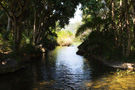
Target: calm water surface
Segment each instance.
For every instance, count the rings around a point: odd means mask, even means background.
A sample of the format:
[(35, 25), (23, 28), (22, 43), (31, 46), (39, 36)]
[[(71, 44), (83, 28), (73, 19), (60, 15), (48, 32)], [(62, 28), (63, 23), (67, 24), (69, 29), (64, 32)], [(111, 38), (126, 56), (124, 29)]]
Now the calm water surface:
[(12, 74), (4, 75), (0, 75), (0, 90), (129, 90), (135, 90), (135, 76), (133, 72), (123, 71), (116, 72), (108, 67), (105, 66), (97, 62), (93, 62), (93, 61), (90, 57), (89, 60), (86, 59), (82, 56), (76, 55), (77, 47), (75, 46), (71, 46), (73, 47), (58, 47), (53, 51), (51, 51), (46, 54), (42, 55), (42, 58), (35, 58), (33, 62), (28, 65), (28, 68), (24, 69)]

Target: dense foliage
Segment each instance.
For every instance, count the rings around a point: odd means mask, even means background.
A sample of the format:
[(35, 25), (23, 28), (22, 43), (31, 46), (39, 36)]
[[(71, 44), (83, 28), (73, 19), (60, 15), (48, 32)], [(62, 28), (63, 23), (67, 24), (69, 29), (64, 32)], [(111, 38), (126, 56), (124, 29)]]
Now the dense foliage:
[(135, 45), (135, 22), (135, 1), (133, 0), (88, 0), (90, 1), (86, 3), (83, 8), (83, 20), (84, 24), (79, 27), (77, 32), (76, 35), (77, 36), (82, 35), (88, 28), (90, 31), (89, 36), (85, 38), (84, 42), (82, 43), (80, 47), (85, 51), (85, 54), (91, 54), (96, 55), (103, 56), (108, 59), (113, 58), (122, 59), (123, 57), (128, 58), (134, 57)]
[[(1, 0), (0, 3), (0, 21), (1, 19), (0, 26), (0, 46), (2, 46), (2, 50), (4, 46), (8, 49), (7, 50), (7, 52), (10, 48), (10, 51), (19, 52), (21, 47), (22, 48), (28, 44), (28, 45), (35, 46), (41, 45), (45, 47), (48, 47), (48, 44), (56, 43), (56, 36), (57, 38), (56, 30), (59, 30), (58, 27), (61, 28), (65, 26), (65, 25), (69, 23), (69, 19), (74, 16), (75, 11), (78, 4), (86, 1), (84, 0), (40, 0)], [(7, 45), (5, 46), (4, 44), (5, 44)]]
[[(35, 48), (39, 46), (41, 46), (45, 48), (53, 48), (55, 47), (51, 45), (57, 45), (57, 39), (59, 44), (61, 44), (67, 41), (63, 41), (60, 36), (62, 33), (60, 32), (60, 28), (64, 27), (65, 25), (69, 23), (69, 19), (74, 16), (75, 11), (78, 4), (82, 4), (83, 16), (83, 20), (84, 24), (79, 27), (77, 32), (76, 35), (77, 36), (81, 35), (81, 39), (85, 40), (83, 42), (85, 52), (87, 52), (91, 54), (95, 54), (102, 55), (108, 58), (113, 57), (111, 56), (117, 55), (121, 57), (129, 57), (134, 56), (135, 48), (135, 1), (133, 0), (73, 0), (18, 0), (1, 0), (0, 3), (0, 43), (1, 48), (0, 49), (1, 52), (5, 52), (9, 51), (10, 52), (14, 51), (15, 52), (19, 52), (23, 49), (20, 48), (29, 48), (29, 45)], [(67, 36), (65, 37), (71, 37), (66, 34)], [(57, 32), (59, 32), (58, 35), (57, 36)], [(89, 35), (87, 34), (85, 33), (89, 33)], [(86, 47), (89, 49), (85, 49)], [(61, 36), (64, 37), (65, 35)]]

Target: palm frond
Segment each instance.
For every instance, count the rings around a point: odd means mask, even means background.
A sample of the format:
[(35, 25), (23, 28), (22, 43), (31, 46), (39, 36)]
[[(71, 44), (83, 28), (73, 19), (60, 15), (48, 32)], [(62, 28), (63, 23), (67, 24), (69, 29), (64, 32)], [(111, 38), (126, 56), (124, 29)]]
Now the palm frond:
[(76, 33), (76, 37), (80, 35), (82, 33), (88, 29), (86, 28), (92, 28), (93, 27), (93, 23), (91, 22), (86, 22), (86, 23), (82, 25), (78, 28)]
[(109, 22), (109, 18), (105, 19), (101, 19), (100, 17), (96, 17), (98, 18), (93, 19), (90, 21), (89, 21), (82, 25), (78, 28), (76, 34), (76, 38), (78, 36), (82, 33), (86, 31), (88, 27), (90, 30), (90, 28), (94, 28), (98, 26), (99, 25), (105, 24), (108, 20)]

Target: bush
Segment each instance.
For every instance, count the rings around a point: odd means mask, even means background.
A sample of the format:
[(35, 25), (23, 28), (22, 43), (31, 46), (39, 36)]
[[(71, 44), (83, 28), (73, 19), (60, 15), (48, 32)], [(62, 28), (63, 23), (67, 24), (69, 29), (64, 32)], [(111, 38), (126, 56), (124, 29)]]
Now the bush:
[(67, 46), (71, 45), (73, 41), (72, 42), (73, 36), (72, 32), (64, 30), (63, 31), (59, 31), (58, 34), (57, 43), (62, 46)]
[(119, 50), (122, 48), (116, 47), (115, 48), (115, 43), (113, 33), (111, 32), (106, 32), (108, 31), (104, 32), (94, 31), (90, 33), (90, 34), (85, 41), (84, 41), (82, 45), (83, 49), (86, 53), (87, 54), (92, 54), (96, 55), (103, 56), (108, 59), (113, 57), (117, 55), (119, 55), (123, 52), (120, 52), (123, 50)]
[(36, 48), (35, 46), (28, 44), (27, 44), (21, 48), (20, 51), (21, 53), (30, 54), (37, 53), (41, 53), (41, 52), (40, 48)]
[(54, 33), (51, 34), (53, 35), (48, 35), (43, 38), (42, 43), (42, 47), (48, 50), (52, 50), (55, 49), (56, 45), (57, 47), (57, 40), (56, 42), (57, 36), (57, 35), (54, 31)]

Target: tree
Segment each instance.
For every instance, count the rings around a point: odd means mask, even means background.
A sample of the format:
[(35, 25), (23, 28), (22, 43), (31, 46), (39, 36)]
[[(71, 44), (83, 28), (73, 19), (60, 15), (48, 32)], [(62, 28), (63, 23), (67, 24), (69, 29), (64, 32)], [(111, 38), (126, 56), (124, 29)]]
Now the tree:
[[(55, 29), (56, 25), (56, 23), (58, 20), (60, 27), (64, 27), (64, 25), (69, 23), (69, 19), (74, 16), (75, 10), (75, 9), (79, 3), (81, 1), (74, 1), (74, 2), (70, 0), (66, 1), (66, 0), (61, 1), (53, 0), (47, 0), (49, 1), (45, 1), (41, 3), (42, 2), (37, 2), (41, 4), (37, 4), (41, 6), (37, 7), (35, 7), (34, 10), (34, 26), (33, 37), (33, 41), (35, 45), (39, 45), (41, 43), (44, 36), (47, 31), (51, 32), (50, 27)], [(45, 5), (45, 9), (40, 9), (44, 7)], [(35, 4), (34, 6), (36, 6)]]
[(128, 34), (128, 42), (126, 54), (127, 58), (129, 56), (131, 48), (131, 30), (129, 24), (130, 20), (129, 22), (129, 1), (127, 0), (125, 0), (125, 4), (126, 12), (125, 10), (126, 23)]
[(14, 30), (10, 33), (13, 33), (14, 43), (14, 51), (18, 52), (20, 47), (23, 46), (21, 42), (22, 38), (23, 39), (23, 43), (24, 45), (24, 40), (26, 37), (30, 38), (30, 44), (32, 40), (33, 41), (33, 45), (37, 45), (42, 44), (43, 38), (47, 36), (47, 34), (49, 34), (51, 35), (53, 31), (50, 30), (55, 30), (56, 26), (56, 22), (59, 22), (60, 27), (65, 27), (63, 26), (69, 23), (69, 19), (74, 16), (74, 13), (78, 4), (84, 2), (88, 0), (80, 0), (76, 1), (68, 0), (31, 0), (32, 1), (28, 0), (1, 0), (0, 3), (1, 10), (4, 10), (5, 14), (6, 13), (8, 21), (7, 24), (7, 30), (9, 30), (11, 25), (12, 30)]
[[(90, 0), (90, 1), (86, 3), (88, 4), (84, 4), (83, 8), (84, 12), (83, 10), (84, 15), (82, 15), (86, 18), (83, 18), (84, 24), (85, 25), (80, 26), (80, 27), (77, 32), (76, 35), (82, 34), (87, 28), (91, 28), (92, 30), (92, 32), (90, 32), (90, 34), (94, 32), (96, 31), (97, 34), (101, 33), (101, 37), (102, 36), (109, 39), (103, 42), (102, 45), (105, 44), (103, 45), (107, 44), (106, 42), (110, 39), (111, 41), (112, 39), (111, 37), (114, 37), (115, 43), (115, 45), (113, 45), (113, 41), (111, 42), (113, 46), (110, 50), (110, 52), (108, 48), (108, 50), (109, 52), (114, 53), (118, 52), (118, 55), (120, 55), (124, 57), (128, 57), (133, 54), (131, 53), (134, 49), (135, 48), (134, 44), (135, 36), (135, 8), (134, 0), (124, 0), (126, 1), (120, 0), (119, 1), (113, 0), (103, 0), (105, 1), (99, 0)], [(91, 41), (87, 41), (92, 39), (87, 38), (85, 43), (89, 42)], [(99, 44), (98, 40), (97, 39), (97, 42), (95, 46)], [(133, 46), (132, 49), (131, 51), (131, 46)], [(111, 36), (108, 38), (108, 37), (108, 36), (109, 35)], [(107, 49), (107, 47), (110, 48), (108, 47), (110, 46), (106, 46)], [(99, 40), (100, 41), (102, 41), (102, 39), (101, 40)], [(113, 35), (112, 33), (113, 30)], [(109, 45), (109, 42), (108, 44)], [(121, 55), (122, 54), (124, 55)]]
[(122, 42), (122, 20), (123, 14), (122, 16), (123, 11), (122, 7), (123, 9), (123, 0), (120, 0), (120, 9), (119, 14), (120, 12), (119, 21), (119, 31), (118, 42), (118, 46), (121, 46)]
[(133, 27), (134, 39), (135, 42), (135, 0), (132, 1), (133, 7), (133, 25), (134, 25)]
[(114, 31), (115, 39), (115, 43), (117, 47), (117, 31), (115, 23), (115, 7), (114, 9), (115, 5), (114, 0), (112, 0), (111, 4), (112, 2), (112, 30)]
[(14, 37), (15, 49), (16, 52), (18, 52), (18, 49), (19, 51), (22, 35), (22, 29), (21, 31), (22, 25), (23, 15), (25, 11), (28, 4), (29, 0), (20, 0), (22, 1), (18, 0), (17, 1), (13, 0), (7, 0), (9, 1), (2, 0), (0, 3), (0, 5), (10, 19), (12, 23), (13, 30), (14, 34), (13, 32)]

